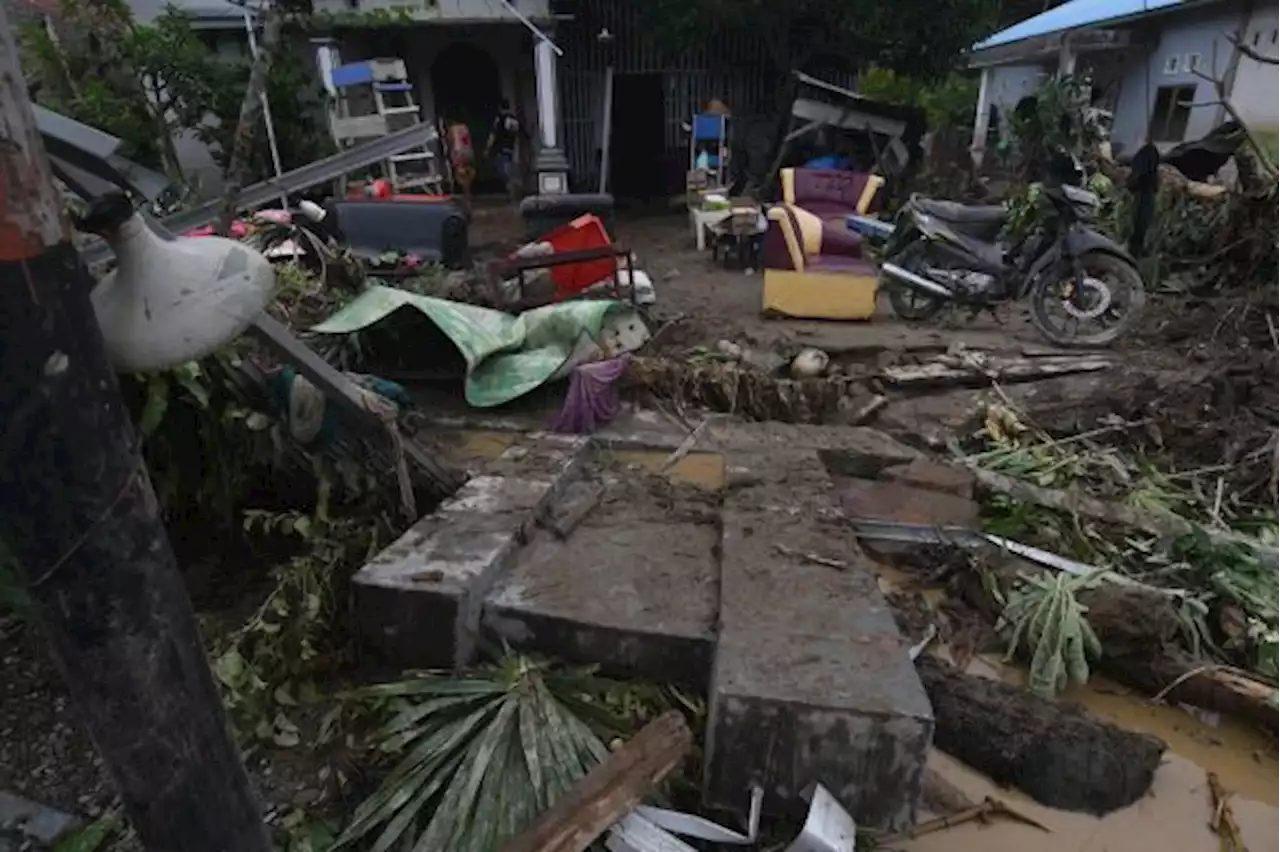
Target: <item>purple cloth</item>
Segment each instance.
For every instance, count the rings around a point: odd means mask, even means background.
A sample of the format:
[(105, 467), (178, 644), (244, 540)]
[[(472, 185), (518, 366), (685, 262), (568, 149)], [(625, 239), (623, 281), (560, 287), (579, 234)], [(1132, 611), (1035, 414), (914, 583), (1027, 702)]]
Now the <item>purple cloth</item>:
[(569, 388), (562, 410), (552, 423), (552, 429), (557, 432), (566, 433), (589, 434), (599, 426), (610, 422), (619, 412), (621, 405), (616, 384), (629, 363), (630, 355), (625, 353), (619, 357), (579, 365), (571, 371)]

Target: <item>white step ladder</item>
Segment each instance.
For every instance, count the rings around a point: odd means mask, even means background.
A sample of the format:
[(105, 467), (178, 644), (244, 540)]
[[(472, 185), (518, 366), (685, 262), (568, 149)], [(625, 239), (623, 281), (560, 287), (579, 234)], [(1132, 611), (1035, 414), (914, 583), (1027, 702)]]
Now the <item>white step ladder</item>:
[[(381, 58), (344, 65), (333, 70), (332, 77), (338, 96), (332, 122), (333, 135), (339, 148), (344, 148), (422, 124), (423, 120), (402, 60)], [(442, 195), (444, 183), (442, 160), (430, 143), (390, 156), (382, 165), (385, 178), (390, 182), (395, 193), (415, 191)]]

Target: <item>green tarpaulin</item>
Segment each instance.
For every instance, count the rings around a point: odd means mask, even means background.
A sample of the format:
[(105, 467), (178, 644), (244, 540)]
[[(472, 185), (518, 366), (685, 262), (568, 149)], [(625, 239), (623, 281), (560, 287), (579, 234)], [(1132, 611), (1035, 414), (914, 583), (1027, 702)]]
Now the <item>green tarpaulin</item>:
[(449, 338), (464, 357), (467, 367), (465, 394), (468, 405), (479, 408), (493, 407), (516, 399), (548, 381), (565, 376), (573, 366), (599, 357), (602, 336), (610, 352), (634, 349), (648, 334), (631, 304), (607, 300), (577, 300), (545, 306), (514, 316), (500, 311), (375, 285), (327, 320), (309, 330), (325, 334), (349, 334), (368, 328), (401, 308), (414, 308), (423, 314)]

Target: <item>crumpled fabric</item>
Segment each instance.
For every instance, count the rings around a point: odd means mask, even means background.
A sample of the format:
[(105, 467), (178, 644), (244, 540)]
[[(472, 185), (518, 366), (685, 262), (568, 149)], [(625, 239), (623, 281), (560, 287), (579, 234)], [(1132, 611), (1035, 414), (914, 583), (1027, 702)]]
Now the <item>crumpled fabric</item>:
[(564, 433), (589, 434), (616, 417), (622, 407), (616, 384), (630, 362), (630, 354), (625, 353), (617, 357), (580, 365), (571, 370), (569, 388), (562, 410), (552, 423), (553, 431)]

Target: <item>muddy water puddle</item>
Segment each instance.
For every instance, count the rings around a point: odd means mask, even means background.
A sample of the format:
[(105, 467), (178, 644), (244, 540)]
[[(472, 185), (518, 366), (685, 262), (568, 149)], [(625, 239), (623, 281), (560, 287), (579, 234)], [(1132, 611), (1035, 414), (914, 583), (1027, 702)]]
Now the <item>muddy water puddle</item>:
[(674, 483), (690, 485), (709, 491), (718, 491), (724, 489), (726, 478), (725, 456), (717, 453), (689, 453), (668, 467), (668, 463), (671, 453), (665, 451), (643, 450), (617, 450), (605, 452), (601, 455), (615, 466), (634, 469), (650, 475), (662, 475)]
[[(1086, 686), (1069, 688), (1061, 700), (1079, 704), (1095, 715), (1127, 729), (1157, 736), (1169, 746), (1148, 796), (1132, 806), (1100, 818), (1046, 808), (1014, 790), (999, 788), (985, 777), (939, 751), (930, 754), (929, 765), (935, 776), (935, 785), (977, 803), (990, 794), (1051, 829), (1051, 833), (1007, 821), (964, 825), (892, 845), (904, 852), (1096, 852), (1156, 849), (1178, 852), (1217, 852), (1220, 841), (1208, 824), (1213, 812), (1205, 773), (1213, 771), (1232, 794), (1231, 806), (1250, 852), (1272, 852), (1280, 848), (1277, 825), (1277, 778), (1280, 771), (1274, 739), (1236, 720), (1179, 707), (1153, 704), (1148, 698), (1105, 678), (1093, 677)], [(875, 566), (882, 592), (910, 589), (934, 609), (947, 597), (941, 588), (914, 588), (912, 574), (885, 565)], [(1024, 668), (994, 655), (976, 655), (967, 666), (968, 673), (1025, 685), (1029, 676)]]

